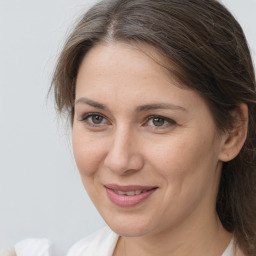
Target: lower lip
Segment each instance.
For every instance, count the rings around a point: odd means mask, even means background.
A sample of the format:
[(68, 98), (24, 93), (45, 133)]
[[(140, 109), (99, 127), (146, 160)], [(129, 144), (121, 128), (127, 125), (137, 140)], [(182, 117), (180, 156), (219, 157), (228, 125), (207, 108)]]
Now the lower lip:
[(145, 200), (157, 190), (155, 189), (153, 189), (146, 192), (142, 193), (138, 195), (134, 195), (130, 196), (126, 195), (121, 195), (114, 192), (113, 190), (106, 188), (107, 194), (111, 202), (118, 206), (123, 207), (132, 207), (137, 205), (141, 203)]

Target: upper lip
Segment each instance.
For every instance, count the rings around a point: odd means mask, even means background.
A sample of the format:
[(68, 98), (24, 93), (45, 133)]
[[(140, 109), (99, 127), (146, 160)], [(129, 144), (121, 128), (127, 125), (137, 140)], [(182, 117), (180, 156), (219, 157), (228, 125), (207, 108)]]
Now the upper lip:
[(120, 191), (124, 192), (133, 191), (143, 191), (147, 190), (146, 191), (158, 188), (157, 186), (150, 186), (134, 185), (127, 185), (123, 186), (115, 184), (107, 184), (104, 186), (108, 189)]

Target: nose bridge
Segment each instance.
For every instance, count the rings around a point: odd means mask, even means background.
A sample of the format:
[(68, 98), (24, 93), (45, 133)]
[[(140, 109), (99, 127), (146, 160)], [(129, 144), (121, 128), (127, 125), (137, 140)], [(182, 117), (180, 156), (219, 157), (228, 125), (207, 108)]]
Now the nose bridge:
[(108, 152), (105, 159), (105, 163), (106, 167), (112, 171), (122, 175), (127, 172), (139, 170), (142, 166), (143, 162), (139, 152), (138, 152), (136, 132), (128, 125), (121, 125), (116, 128), (112, 135), (110, 143)]

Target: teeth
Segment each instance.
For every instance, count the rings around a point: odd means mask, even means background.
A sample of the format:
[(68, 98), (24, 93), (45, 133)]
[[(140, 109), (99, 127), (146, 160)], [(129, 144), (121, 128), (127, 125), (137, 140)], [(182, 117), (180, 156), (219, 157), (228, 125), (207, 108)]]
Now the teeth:
[(140, 191), (142, 190), (130, 191), (125, 192), (121, 191), (115, 190), (116, 193), (120, 195), (124, 195), (131, 196), (138, 195), (142, 193), (146, 192), (146, 190)]
[(126, 193), (126, 192), (115, 190), (116, 193), (120, 195), (125, 195)]
[(127, 194), (125, 195), (132, 196), (136, 195), (136, 191), (129, 191), (125, 193)]

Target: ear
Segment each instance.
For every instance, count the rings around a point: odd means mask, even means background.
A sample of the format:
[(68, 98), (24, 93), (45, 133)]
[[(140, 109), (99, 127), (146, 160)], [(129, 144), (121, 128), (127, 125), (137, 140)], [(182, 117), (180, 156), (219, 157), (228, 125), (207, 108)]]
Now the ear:
[(246, 104), (242, 103), (238, 105), (238, 106), (233, 112), (233, 117), (235, 121), (234, 123), (234, 127), (225, 133), (222, 138), (223, 142), (222, 143), (221, 150), (219, 156), (219, 160), (225, 162), (229, 161), (235, 158), (239, 153), (243, 146), (247, 136), (248, 122), (248, 108)]

